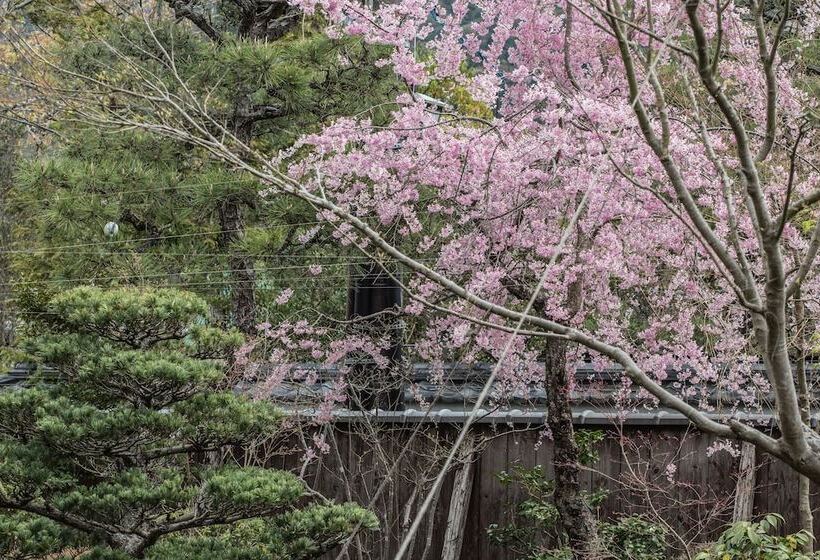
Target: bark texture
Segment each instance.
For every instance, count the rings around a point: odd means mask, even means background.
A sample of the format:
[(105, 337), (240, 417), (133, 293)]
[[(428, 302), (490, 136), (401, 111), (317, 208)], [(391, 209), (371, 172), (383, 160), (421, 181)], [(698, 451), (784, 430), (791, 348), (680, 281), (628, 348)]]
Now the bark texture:
[(580, 477), (579, 449), (575, 439), (569, 395), (570, 384), (567, 372), (567, 358), (568, 342), (558, 339), (549, 339), (546, 344), (544, 352), (545, 368), (545, 384), (547, 396), (547, 420), (553, 438), (554, 452), (553, 460), (555, 473), (555, 484), (554, 501), (560, 517), (561, 526), (567, 535), (570, 547), (575, 558), (584, 558), (589, 555), (596, 539), (596, 533), (594, 519), (581, 494)]
[[(230, 196), (220, 202), (219, 211), (220, 228), (219, 247), (229, 254), (228, 263), (232, 282), (231, 305), (235, 326), (246, 334), (255, 334), (257, 304), (255, 285), (256, 277), (253, 258), (235, 249), (235, 244), (243, 238), (246, 225), (244, 212), (255, 203), (237, 197)], [(238, 26), (234, 31), (239, 37), (257, 40), (272, 41), (278, 40), (300, 21), (301, 12), (285, 0), (238, 0), (236, 4), (240, 12)], [(266, 107), (255, 107), (246, 94), (239, 94), (235, 103), (230, 131), (245, 145), (249, 146), (254, 134), (254, 124), (282, 116), (282, 108)], [(165, 0), (177, 17), (187, 19), (215, 43), (222, 43), (222, 31), (214, 27), (207, 14), (197, 3), (190, 0)]]
[(754, 445), (744, 441), (741, 448), (741, 455), (735, 494), (735, 500), (733, 514), (733, 522), (748, 521), (752, 519), (754, 503), (754, 495), (756, 483), (756, 449)]
[(232, 283), (231, 302), (235, 325), (245, 334), (251, 334), (255, 333), (256, 317), (255, 274), (253, 259), (237, 250), (233, 245), (244, 237), (245, 222), (243, 215), (243, 204), (229, 197), (221, 203), (219, 210), (220, 227), (221, 231), (219, 242), (221, 250), (229, 253), (228, 262)]
[[(796, 377), (801, 417), (803, 422), (810, 427), (810, 399), (806, 368), (807, 347), (805, 334), (809, 326), (806, 319), (805, 306), (799, 286), (794, 295), (795, 340), (796, 368)], [(811, 481), (806, 475), (800, 475), (798, 487), (798, 518), (800, 528), (809, 534), (814, 535), (813, 515), (810, 492)], [(814, 547), (814, 540), (810, 538), (802, 550), (807, 554), (812, 554)]]

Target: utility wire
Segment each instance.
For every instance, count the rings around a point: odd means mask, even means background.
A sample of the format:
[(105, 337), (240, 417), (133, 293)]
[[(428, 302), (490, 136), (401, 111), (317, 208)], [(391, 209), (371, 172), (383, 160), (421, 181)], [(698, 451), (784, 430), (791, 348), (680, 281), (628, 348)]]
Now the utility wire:
[(351, 261), (368, 261), (373, 260), (368, 257), (360, 255), (331, 255), (313, 254), (279, 253), (227, 252), (168, 251), (156, 251), (151, 249), (144, 251), (140, 250), (120, 251), (112, 251), (101, 253), (98, 251), (59, 251), (58, 254), (110, 256), (121, 256), (138, 255), (150, 257), (157, 256), (176, 256), (209, 257), (234, 256), (238, 254), (242, 254), (253, 258), (266, 259), (271, 258), (294, 259), (325, 259)]
[[(137, 274), (114, 276), (102, 276), (56, 279), (46, 279), (8, 282), (7, 285), (18, 286), (51, 283), (81, 283), (98, 280), (110, 281), (115, 280), (124, 280), (168, 277), (176, 274), (182, 276), (191, 275), (228, 274), (235, 271), (232, 269), (214, 269), (216, 270), (166, 272), (151, 274)], [(270, 272), (284, 270), (309, 270), (313, 265), (292, 265), (294, 266), (271, 267), (256, 267), (253, 272)], [(311, 274), (306, 276), (294, 276), (276, 279), (303, 280), (312, 276), (318, 279), (337, 278), (348, 278), (350, 274), (325, 274), (321, 272), (315, 275)], [(347, 262), (340, 263), (320, 264), (324, 267), (336, 267), (349, 265)], [(417, 259), (421, 262), (428, 262), (434, 259)], [(237, 280), (236, 283), (245, 282), (256, 282), (254, 281), (241, 281)]]
[(102, 241), (50, 247), (22, 249), (10, 249), (0, 251), (0, 254), (27, 254), (45, 252), (54, 252), (58, 250), (88, 247), (104, 246), (127, 243), (153, 241), (158, 241), (168, 239), (172, 239), (187, 238), (201, 236), (216, 235), (224, 233), (245, 232), (255, 229), (260, 229), (267, 230), (282, 227), (294, 227), (298, 226), (327, 224), (327, 221), (314, 221), (310, 222), (305, 222), (285, 224), (277, 224), (265, 226), (258, 226), (221, 230), (214, 230), (202, 232), (194, 232), (190, 233), (127, 239)]
[(140, 194), (189, 189), (195, 189), (201, 187), (219, 186), (235, 184), (248, 183), (253, 181), (249, 179), (248, 181), (235, 180), (214, 182), (182, 184), (170, 186), (126, 191), (98, 192), (91, 191), (85, 192), (76, 192), (63, 194), (59, 192), (61, 187), (55, 187), (54, 201), (72, 200), (75, 199), (97, 197), (102, 198), (107, 197), (111, 198), (134, 194)]
[[(20, 249), (6, 249), (0, 250), (0, 254), (28, 254), (53, 252), (57, 253), (72, 249), (130, 243), (156, 241), (214, 235), (226, 233), (245, 232), (256, 230), (267, 230), (279, 228), (289, 228), (303, 226), (314, 226), (333, 225), (329, 220), (317, 220), (301, 222), (264, 225), (222, 230), (214, 230), (181, 234), (154, 236), (139, 238), (101, 241), (46, 247), (39, 247)], [(372, 214), (361, 214), (359, 218), (376, 217)], [(149, 250), (145, 250), (148, 255)]]

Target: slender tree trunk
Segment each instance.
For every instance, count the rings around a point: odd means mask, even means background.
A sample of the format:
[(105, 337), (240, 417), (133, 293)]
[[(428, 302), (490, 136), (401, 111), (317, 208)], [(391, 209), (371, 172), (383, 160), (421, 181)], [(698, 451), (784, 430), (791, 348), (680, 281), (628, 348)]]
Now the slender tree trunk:
[[(232, 309), (237, 327), (246, 334), (254, 334), (256, 330), (256, 294), (255, 285), (256, 277), (253, 258), (229, 247), (244, 237), (245, 222), (243, 214), (249, 203), (229, 197), (222, 204), (219, 215), (222, 233), (220, 243), (230, 255), (228, 260), (232, 278)], [(236, 33), (241, 37), (255, 40), (274, 41), (280, 38), (299, 21), (300, 11), (286, 2), (273, 3), (249, 2), (242, 8), (240, 25)], [(234, 133), (238, 139), (247, 145), (252, 142), (254, 130), (254, 120), (242, 116), (251, 113), (252, 103), (247, 95), (242, 95), (235, 101), (235, 117), (232, 127)]]
[(465, 451), (462, 464), (454, 476), (454, 486), (449, 507), (447, 523), (441, 555), (441, 560), (460, 560), (465, 528), (473, 484), (475, 461), (474, 436), (469, 435), (464, 447)]
[[(799, 475), (798, 498), (798, 508), (800, 529), (805, 531), (810, 535), (814, 536), (813, 520), (813, 516), (810, 497), (810, 479), (803, 475)], [(814, 538), (807, 541), (803, 548), (803, 552), (810, 555), (814, 549)]]
[(732, 522), (749, 521), (752, 519), (754, 506), (754, 498), (756, 483), (756, 448), (753, 444), (746, 442), (742, 442), (740, 461), (738, 472), (738, 478), (736, 486), (734, 508)]
[[(547, 423), (552, 434), (554, 450), (553, 459), (555, 482), (554, 502), (559, 515), (559, 523), (567, 536), (574, 558), (586, 558), (594, 550), (597, 540), (597, 531), (595, 521), (581, 494), (579, 451), (574, 432), (570, 395), (570, 380), (568, 372), (568, 340), (548, 338), (543, 349), (543, 358), (545, 362), (545, 390), (547, 397)], [(582, 281), (578, 280), (569, 284), (565, 307), (572, 317), (583, 308)], [(512, 295), (525, 302), (531, 295), (516, 282), (506, 282), (505, 285)], [(582, 247), (590, 241), (579, 228), (575, 259)], [(538, 296), (535, 301), (536, 308), (543, 308), (546, 302)]]
[[(794, 297), (794, 311), (796, 334), (795, 338), (796, 344), (796, 365), (795, 369), (801, 418), (805, 424), (810, 425), (810, 410), (809, 391), (806, 372), (806, 356), (807, 352), (805, 336), (807, 325), (805, 314), (805, 305), (802, 299), (801, 289), (797, 288)], [(798, 512), (800, 529), (807, 531), (810, 535), (814, 536), (813, 517), (810, 495), (810, 479), (803, 475), (799, 475), (798, 496)], [(809, 539), (804, 548), (804, 552), (808, 554), (813, 553), (814, 544), (813, 539)]]
[(0, 131), (0, 348), (13, 344), (14, 323), (15, 319), (12, 302), (10, 264), (7, 251), (11, 249), (11, 218), (6, 209), (8, 191), (11, 186), (13, 173), (15, 166), (19, 136), (19, 132), (5, 124)]
[[(228, 197), (220, 203), (219, 214), (221, 232), (219, 239), (220, 249), (229, 254), (228, 263), (232, 281), (231, 304), (235, 326), (247, 334), (255, 333), (256, 320), (255, 273), (253, 259), (232, 247), (243, 238), (245, 225), (244, 212), (250, 203), (237, 197)], [(302, 12), (296, 7), (285, 1), (248, 0), (236, 3), (239, 9), (239, 25), (233, 30), (240, 38), (270, 42), (278, 40), (301, 21)], [(267, 116), (251, 118), (253, 105), (249, 95), (239, 92), (234, 103), (234, 119), (230, 126), (232, 132), (246, 145), (250, 145), (253, 135), (255, 123), (280, 116), (276, 111)], [(215, 27), (211, 20), (192, 6), (192, 2), (181, 0), (165, 0), (178, 19), (187, 19), (216, 44), (223, 42), (223, 29)]]
[(547, 398), (547, 421), (552, 434), (554, 449), (555, 490), (554, 501), (560, 517), (561, 526), (566, 533), (575, 558), (583, 558), (588, 555), (596, 538), (594, 519), (581, 494), (580, 477), (579, 451), (574, 435), (567, 369), (568, 342), (558, 339), (548, 339), (544, 350), (545, 368), (545, 383)]

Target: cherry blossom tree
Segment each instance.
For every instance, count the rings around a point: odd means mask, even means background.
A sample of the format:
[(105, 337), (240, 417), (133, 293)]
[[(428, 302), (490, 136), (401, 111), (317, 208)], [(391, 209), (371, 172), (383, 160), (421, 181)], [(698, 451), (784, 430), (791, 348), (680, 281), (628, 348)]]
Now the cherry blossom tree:
[[(547, 337), (579, 343), (602, 358), (618, 362), (631, 380), (708, 432), (750, 441), (814, 477), (818, 475), (817, 437), (803, 426), (789, 355), (794, 295), (801, 288), (804, 302), (812, 308), (817, 279), (811, 272), (820, 240), (814, 205), (820, 199), (815, 155), (814, 100), (801, 86), (800, 37), (812, 36), (816, 25), (805, 6), (785, 6), (785, 16), (767, 22), (762, 5), (653, 4), (642, 8), (591, 4), (547, 6), (511, 2), (483, 4), (477, 15), (466, 1), (432, 11), (428, 1), (391, 4), (370, 12), (353, 3), (333, 2), (322, 6), (344, 29), (396, 47), (391, 61), (409, 85), (421, 88), (432, 79), (452, 79), (494, 110), (492, 121), (454, 112), (437, 121), (410, 92), (391, 129), (373, 130), (358, 120), (341, 120), (321, 134), (303, 139), (316, 157), (297, 160), (281, 178), (276, 176), (289, 153), (259, 173), (274, 185), (269, 194), (303, 191), (336, 227), (342, 240), (404, 263), (415, 275), (407, 282), (418, 312), (432, 304), (449, 312), (428, 328), (432, 341), (449, 332), (453, 346), (472, 340), (477, 352), (502, 349), (510, 321), (519, 320)], [(775, 397), (780, 436), (774, 439), (735, 418), (720, 422), (690, 399), (706, 393), (709, 382), (736, 391), (749, 402), (771, 389)], [(539, 374), (526, 339), (536, 332), (521, 335), (503, 367), (515, 381)], [(558, 259), (554, 254), (571, 215), (583, 204), (582, 215)], [(684, 370), (680, 392), (674, 393), (660, 384), (670, 367)], [(546, 280), (529, 315), (519, 310), (546, 269)], [(433, 362), (447, 344), (422, 346)], [(397, 243), (379, 232), (391, 225), (401, 238)], [(465, 60), (481, 68), (471, 76), (462, 69)], [(765, 365), (766, 379), (749, 366), (758, 361)], [(444, 305), (435, 303), (445, 293), (456, 297)], [(426, 36), (425, 54), (414, 42)]]
[[(795, 293), (817, 285), (810, 273), (820, 239), (811, 206), (818, 200), (812, 96), (804, 90), (800, 41), (816, 32), (806, 6), (786, 6), (773, 20), (763, 4), (706, 6), (656, 3), (642, 8), (591, 4), (544, 6), (527, 3), (453, 4), (451, 8), (404, 2), (370, 12), (353, 3), (325, 3), (322, 7), (347, 31), (396, 47), (391, 62), (416, 91), (436, 80), (453, 80), (494, 111), (494, 120), (481, 120), (456, 110), (437, 122), (410, 93), (391, 130), (374, 130), (348, 119), (305, 141), (317, 157), (295, 163), (289, 173), (313, 185), (317, 206), (342, 219), (343, 239), (351, 227), (379, 251), (406, 264), (421, 277), (408, 282), (419, 312), (447, 294), (458, 296), (441, 319), (431, 322), (421, 356), (435, 362), (450, 348), (465, 345), (507, 361), (502, 379), (525, 384), (539, 377), (530, 336), (519, 337), (514, 351), (502, 353), (507, 337), (497, 319), (515, 320), (544, 270), (547, 278), (524, 322), (585, 347), (623, 366), (627, 375), (666, 405), (685, 413), (701, 429), (751, 442), (816, 478), (816, 436), (804, 427), (789, 355)], [(777, 440), (734, 418), (718, 422), (705, 398), (715, 384), (740, 397), (734, 404), (750, 404), (773, 391), (781, 435)], [(572, 381), (553, 375), (567, 359), (553, 337), (546, 345), (550, 388), (567, 391)], [(568, 217), (580, 203), (586, 205), (569, 247), (555, 260), (555, 250)], [(660, 384), (670, 368), (684, 371), (677, 394)], [(402, 247), (371, 233), (398, 223)], [(464, 60), (481, 69), (472, 76), (463, 71)], [(418, 37), (425, 37), (428, 51), (419, 56)], [(570, 525), (583, 527), (576, 515), (567, 515)], [(750, 365), (762, 361), (768, 378)]]

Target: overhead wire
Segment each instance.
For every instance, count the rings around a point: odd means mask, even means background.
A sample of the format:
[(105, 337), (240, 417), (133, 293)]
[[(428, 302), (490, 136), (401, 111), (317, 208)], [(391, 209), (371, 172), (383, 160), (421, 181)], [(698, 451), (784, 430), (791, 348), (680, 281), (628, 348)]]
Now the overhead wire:
[[(114, 276), (96, 276), (68, 278), (63, 279), (55, 278), (9, 282), (8, 285), (17, 286), (52, 283), (82, 283), (92, 281), (135, 280), (151, 278), (161, 278), (176, 275), (184, 276), (189, 275), (199, 276), (210, 274), (229, 274), (235, 271), (229, 268), (198, 271), (172, 271), (150, 274), (134, 274)], [(254, 272), (271, 272), (283, 270), (310, 270), (314, 265), (291, 265), (293, 266), (269, 267), (260, 267), (254, 268)], [(279, 279), (303, 280), (307, 278), (349, 278), (349, 273), (329, 275), (319, 271), (316, 275), (312, 274), (281, 278), (277, 277)], [(332, 267), (347, 266), (348, 262), (319, 264), (324, 267)], [(429, 262), (436, 259), (416, 259), (422, 262)], [(388, 265), (399, 261), (387, 261)], [(234, 282), (256, 282), (254, 281), (242, 281), (238, 280)]]
[(179, 190), (192, 189), (202, 187), (219, 186), (235, 184), (248, 183), (253, 180), (231, 180), (229, 181), (223, 181), (199, 183), (180, 184), (171, 186), (154, 188), (125, 191), (113, 191), (109, 193), (93, 192), (78, 192), (70, 194), (59, 193), (59, 187), (54, 194), (56, 200), (69, 200), (95, 196), (100, 197), (115, 197), (136, 194), (140, 194)]
[(316, 225), (327, 224), (328, 222), (324, 220), (316, 220), (318, 221), (277, 224), (220, 230), (213, 230), (202, 232), (196, 232), (128, 239), (100, 241), (95, 242), (74, 244), (50, 247), (43, 247), (23, 249), (10, 249), (0, 250), (0, 254), (26, 254), (56, 252), (78, 248), (104, 246), (127, 243), (131, 243), (195, 237), (215, 235), (226, 233), (247, 232), (254, 229), (259, 229), (268, 230), (283, 227), (293, 227), (309, 225)]
[(151, 249), (147, 250), (113, 251), (102, 253), (95, 251), (59, 251), (58, 254), (84, 255), (111, 256), (120, 256), (137, 255), (149, 257), (158, 256), (180, 256), (203, 257), (235, 256), (241, 254), (252, 258), (267, 259), (273, 258), (292, 259), (330, 259), (350, 261), (360, 260), (365, 261), (372, 260), (365, 256), (350, 254), (351, 255), (340, 254), (332, 255), (288, 253), (260, 253), (233, 251), (211, 252), (181, 251), (157, 251)]
[[(131, 243), (158, 241), (170, 239), (177, 239), (215, 235), (226, 233), (248, 232), (255, 230), (267, 230), (292, 227), (334, 225), (329, 220), (314, 220), (299, 222), (288, 222), (273, 224), (248, 226), (240, 228), (211, 230), (200, 232), (194, 232), (178, 234), (151, 236), (148, 237), (99, 241), (84, 243), (70, 244), (47, 247), (34, 247), (19, 249), (0, 249), (0, 254), (20, 254), (53, 253), (67, 252), (72, 249)], [(360, 218), (377, 217), (372, 214), (359, 214)]]

